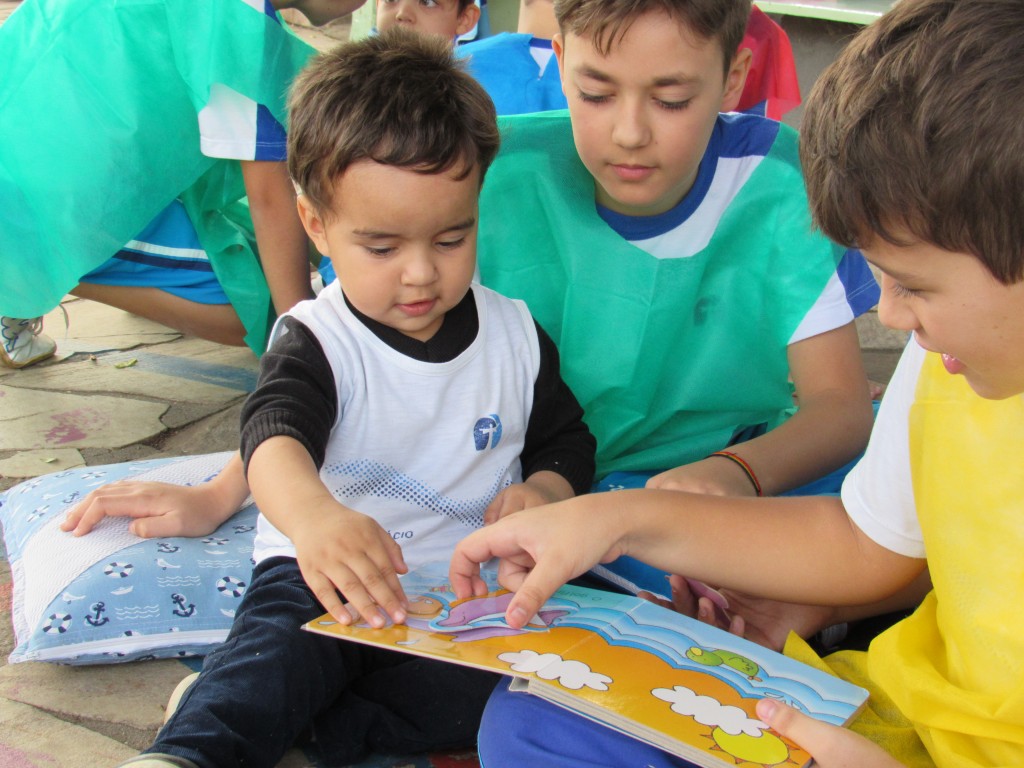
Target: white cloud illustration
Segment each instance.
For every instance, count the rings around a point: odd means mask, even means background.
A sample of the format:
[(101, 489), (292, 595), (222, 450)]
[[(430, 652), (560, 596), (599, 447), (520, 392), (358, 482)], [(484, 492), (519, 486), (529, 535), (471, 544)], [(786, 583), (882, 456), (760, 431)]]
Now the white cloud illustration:
[(726, 733), (733, 736), (743, 733), (749, 736), (757, 737), (769, 727), (763, 722), (749, 717), (746, 712), (736, 706), (724, 705), (714, 698), (697, 694), (690, 689), (683, 686), (676, 686), (670, 689), (660, 688), (651, 691), (654, 696), (671, 704), (672, 712), (691, 717), (701, 724), (719, 728)]
[(518, 672), (532, 673), (545, 680), (557, 680), (563, 687), (573, 690), (578, 690), (585, 687), (600, 691), (608, 690), (608, 684), (612, 682), (612, 678), (593, 671), (585, 663), (572, 660), (563, 660), (559, 655), (550, 653), (540, 654), (531, 650), (524, 650), (519, 652), (509, 652), (499, 655), (499, 659), (509, 664), (512, 670)]

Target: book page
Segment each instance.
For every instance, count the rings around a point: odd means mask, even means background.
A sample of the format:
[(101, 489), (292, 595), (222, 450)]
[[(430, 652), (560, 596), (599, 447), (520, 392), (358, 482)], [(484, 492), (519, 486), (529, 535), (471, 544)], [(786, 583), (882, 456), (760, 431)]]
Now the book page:
[(328, 616), (306, 625), (310, 630), (498, 672), (523, 679), (529, 692), (702, 765), (803, 765), (811, 761), (808, 754), (769, 729), (754, 713), (757, 700), (767, 697), (778, 699), (826, 722), (844, 726), (866, 701), (866, 691), (777, 653), (639, 598), (569, 585), (560, 589), (522, 630), (511, 629), (503, 618), (512, 594), (499, 588), (493, 573), (486, 576), (493, 590), (484, 596), (458, 600), (450, 590), (443, 567), (409, 574), (401, 578), (411, 605), (407, 624), (375, 630), (366, 625), (341, 626)]

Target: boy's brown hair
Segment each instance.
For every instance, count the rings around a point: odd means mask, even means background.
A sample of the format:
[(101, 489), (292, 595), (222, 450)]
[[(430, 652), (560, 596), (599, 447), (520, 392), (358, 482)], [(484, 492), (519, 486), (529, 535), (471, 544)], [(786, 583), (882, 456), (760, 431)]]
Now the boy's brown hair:
[(435, 36), (420, 35), (401, 29), (391, 29), (381, 34), (345, 44), (315, 57), (294, 81), (289, 98), (288, 167), (292, 179), (322, 216), (330, 217), (332, 187), (350, 165), (364, 159), (426, 173), (437, 173), (455, 169), (461, 179), (478, 167), (480, 183), (500, 146), (494, 106), (489, 96), (454, 57), (451, 43)]
[(817, 225), (833, 240), (847, 245), (866, 244), (877, 236), (897, 246), (920, 240), (949, 251), (974, 254), (1002, 284), (1011, 284), (1024, 278), (1024, 17), (1024, 3), (1019, 0), (902, 0), (884, 17), (861, 32), (821, 76), (808, 99), (802, 123), (801, 155), (812, 212)]
[(724, 54), (724, 73), (727, 75), (733, 59), (743, 39), (751, 10), (751, 0), (554, 0), (555, 15), (562, 34), (570, 33), (590, 39), (597, 50), (606, 55), (637, 18), (651, 11), (661, 11), (684, 26), (692, 33), (705, 40), (717, 40)]

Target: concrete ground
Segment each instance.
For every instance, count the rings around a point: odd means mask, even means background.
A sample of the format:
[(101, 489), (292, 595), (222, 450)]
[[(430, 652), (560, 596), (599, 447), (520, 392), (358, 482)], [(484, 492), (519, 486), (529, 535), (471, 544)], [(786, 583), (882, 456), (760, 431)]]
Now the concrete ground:
[[(58, 341), (58, 356), (21, 372), (0, 368), (0, 492), (25, 479), (71, 467), (235, 449), (240, 404), (255, 382), (257, 359), (246, 349), (225, 347), (192, 338), (109, 307), (71, 298), (45, 318), (45, 331)], [(0, 728), (0, 767), (45, 766), (52, 768), (91, 768), (116, 764), (149, 743), (160, 724), (168, 693), (191, 670), (178, 660), (95, 667), (64, 667), (40, 663), (6, 664), (6, 659), (14, 644), (9, 620), (11, 595), (10, 568), (0, 550)], [(882, 330), (872, 314), (858, 323), (870, 378), (887, 382), (905, 337)], [(343, 21), (318, 32), (298, 24), (297, 30), (320, 48), (347, 37), (348, 25)], [(281, 765), (295, 768), (310, 765), (300, 753), (292, 751)], [(14, 0), (0, 0), (0, 24), (18, 6)]]

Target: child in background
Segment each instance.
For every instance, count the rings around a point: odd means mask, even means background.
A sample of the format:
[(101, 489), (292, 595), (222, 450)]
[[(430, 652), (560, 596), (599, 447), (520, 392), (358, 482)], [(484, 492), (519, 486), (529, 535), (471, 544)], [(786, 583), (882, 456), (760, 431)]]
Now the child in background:
[(499, 115), (516, 114), (549, 110), (564, 109), (566, 105), (557, 64), (551, 46), (551, 40), (558, 29), (551, 0), (520, 0), (516, 33), (504, 32), (460, 45), (457, 49), (457, 55), (466, 60), (470, 72), (485, 88), (494, 102)]
[(122, 3), (111, 0), (25, 0), (0, 29), (0, 186), (0, 337), (0, 364), (20, 368), (53, 355), (55, 342), (40, 332), (40, 316), (56, 307), (67, 292), (124, 309), (177, 329), (226, 344), (247, 344), (262, 354), (272, 317), (311, 295), (309, 245), (295, 211), (294, 193), (285, 168), (284, 92), (313, 50), (288, 31), (275, 9), (296, 8), (318, 25), (356, 9), (363, 0), (217, 0)]
[(314, 300), (300, 303), (278, 321), (271, 347), (261, 360), (260, 382), (243, 409), (242, 456), (260, 515), (254, 555), (257, 564), (226, 642), (211, 653), (148, 753), (125, 764), (141, 766), (274, 766), (299, 735), (311, 728), (314, 747), (327, 764), (348, 766), (372, 750), (395, 754), (472, 745), (482, 707), (497, 678), (491, 674), (320, 637), (299, 628), (327, 610), (345, 624), (352, 620), (341, 595), (374, 626), (404, 621), (407, 603), (396, 575), (429, 562), (448, 559), (456, 542), (485, 521), (587, 490), (592, 479), (594, 444), (575, 399), (560, 378), (557, 351), (522, 304), (470, 283), (475, 270), (477, 203), (481, 181), (499, 145), (493, 106), (483, 89), (455, 64), (448, 41), (395, 29), (320, 55), (297, 79), (290, 100), (289, 169), (299, 189), (299, 217), (317, 248), (331, 258), (339, 277)]
[[(842, 498), (743, 500), (642, 491), (595, 495), (514, 516), (471, 536), (457, 548), (451, 574), (460, 594), (472, 592), (476, 564), (501, 555), (505, 586), (520, 590), (507, 611), (510, 622), (520, 626), (563, 581), (621, 552), (746, 592), (779, 600), (859, 606), (893, 593), (928, 568), (934, 587), (916, 612), (876, 638), (866, 653), (842, 652), (823, 660), (836, 674), (871, 690), (869, 708), (847, 730), (817, 722), (771, 699), (758, 703), (757, 716), (810, 751), (819, 766), (974, 768), (1024, 765), (1024, 622), (1021, 618), (1024, 476), (1018, 466), (1024, 426), (1024, 229), (1018, 214), (1024, 194), (1024, 138), (1019, 95), (1024, 79), (1019, 30), (1024, 28), (1024, 5), (996, 0), (904, 0), (862, 32), (822, 75), (806, 105), (801, 152), (815, 221), (836, 241), (857, 244), (884, 275), (879, 317), (889, 326), (914, 333), (886, 393), (867, 452), (843, 485)], [(539, 748), (543, 765), (680, 766), (683, 762), (529, 697), (495, 694), (484, 718), (480, 746), (486, 766), (528, 765)], [(793, 637), (786, 652), (811, 663), (822, 663)]]
[(418, 33), (438, 35), (454, 43), (457, 37), (470, 31), (478, 22), (480, 15), (480, 7), (472, 0), (377, 0), (377, 30), (383, 31), (397, 25)]
[[(558, 64), (551, 47), (551, 40), (559, 31), (552, 0), (522, 0), (519, 9), (517, 33), (501, 33), (458, 46), (457, 54), (467, 59), (470, 71), (484, 86), (494, 101), (499, 116), (567, 108), (567, 100), (562, 88)], [(755, 5), (751, 10), (741, 47), (752, 51), (752, 60), (744, 88), (736, 107), (736, 111), (752, 111), (777, 120), (800, 103), (800, 92), (792, 49), (785, 31)]]
[[(879, 291), (862, 257), (812, 231), (792, 128), (755, 115), (731, 114), (742, 91), (751, 53), (739, 47), (751, 10), (747, 0), (555, 0), (560, 31), (553, 42), (569, 104), (569, 112), (502, 117), (503, 145), (481, 195), (480, 272), (482, 283), (524, 300), (558, 344), (566, 379), (581, 402), (598, 443), (598, 490), (643, 486), (728, 495), (774, 495), (801, 486), (844, 465), (862, 452), (873, 420), (853, 317), (874, 305)], [(636, 563), (620, 563), (602, 574), (625, 588), (664, 591), (664, 576)], [(800, 402), (793, 414), (791, 380)]]

